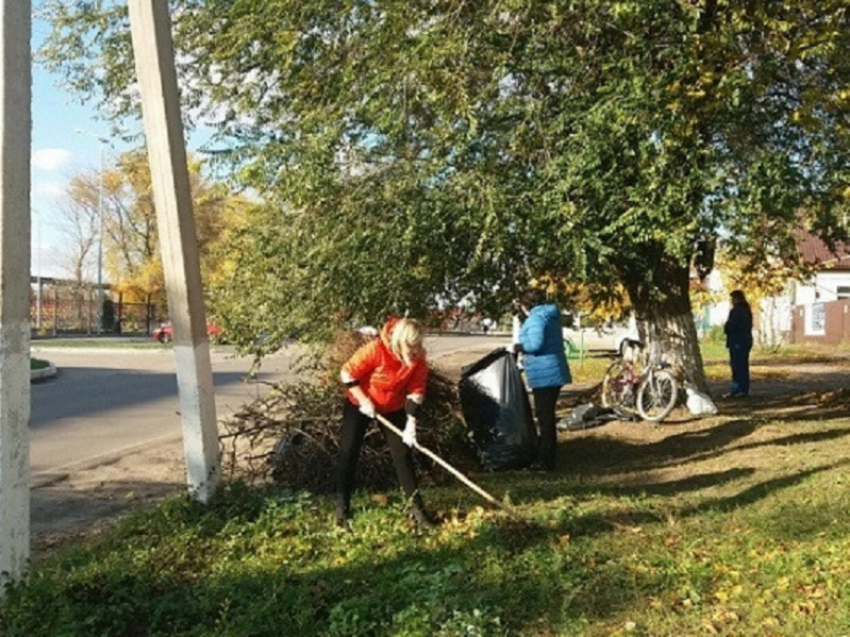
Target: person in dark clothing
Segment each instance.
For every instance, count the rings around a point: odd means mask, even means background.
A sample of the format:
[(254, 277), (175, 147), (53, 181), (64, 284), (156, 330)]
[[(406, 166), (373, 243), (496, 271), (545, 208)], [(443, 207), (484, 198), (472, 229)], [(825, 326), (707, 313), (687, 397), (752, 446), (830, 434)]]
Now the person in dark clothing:
[(383, 327), (378, 337), (356, 351), (342, 367), (341, 378), (346, 390), (346, 398), (344, 402), (337, 481), (336, 524), (346, 530), (351, 516), (350, 499), (353, 487), (357, 461), (367, 429), (379, 414), (403, 432), (401, 438), (378, 421), (379, 427), (387, 441), (400, 484), (410, 502), (412, 516), (421, 528), (432, 528), (435, 524), (433, 518), (425, 511), (416, 478), (411, 451), (416, 444), (416, 424), (427, 386), (428, 368), (423, 341), (424, 334), (419, 323), (411, 319), (391, 318)]
[(729, 351), (731, 372), (732, 376), (730, 392), (725, 397), (746, 397), (750, 391), (749, 357), (753, 344), (752, 330), (753, 324), (752, 311), (742, 290), (734, 290), (729, 297), (732, 305), (727, 321), (724, 326), (724, 330), (726, 337), (726, 346)]
[(532, 289), (524, 293), (520, 301), (521, 311), (526, 317), (520, 329), (518, 342), (512, 346), (513, 352), (522, 352), (526, 378), (534, 399), (534, 408), (539, 430), (538, 456), (535, 466), (548, 471), (555, 470), (557, 433), (556, 424), (556, 403), (562, 386), (572, 381), (566, 357), (559, 309), (555, 304), (546, 302), (544, 294), (539, 289)]

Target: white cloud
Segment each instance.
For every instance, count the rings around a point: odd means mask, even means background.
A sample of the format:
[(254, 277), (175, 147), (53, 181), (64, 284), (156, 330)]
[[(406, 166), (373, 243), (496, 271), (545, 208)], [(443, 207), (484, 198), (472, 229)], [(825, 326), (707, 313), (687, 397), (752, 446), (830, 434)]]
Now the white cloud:
[(33, 152), (32, 157), (32, 168), (47, 171), (53, 171), (63, 167), (70, 161), (71, 154), (68, 150), (59, 148), (45, 148)]

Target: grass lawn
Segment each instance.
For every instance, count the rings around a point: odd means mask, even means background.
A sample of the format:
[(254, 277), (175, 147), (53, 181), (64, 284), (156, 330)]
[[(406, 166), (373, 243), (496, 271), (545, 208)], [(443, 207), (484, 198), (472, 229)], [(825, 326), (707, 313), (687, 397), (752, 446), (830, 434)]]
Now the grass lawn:
[[(0, 632), (4, 637), (176, 635), (209, 636), (352, 635), (464, 636), (483, 635), (669, 636), (700, 635), (850, 635), (850, 425), (847, 394), (838, 391), (733, 404), (711, 419), (675, 418), (663, 424), (623, 423), (561, 435), (558, 473), (500, 472), (472, 476), (483, 488), (514, 505), (528, 521), (514, 521), (459, 484), (425, 489), (425, 500), (444, 522), (435, 532), (419, 533), (411, 526), (398, 493), (356, 495), (353, 534), (334, 529), (330, 497), (231, 484), (210, 507), (175, 498), (136, 514), (70, 548), (36, 560), (27, 583), (10, 587), (0, 613)], [(772, 357), (754, 365), (754, 376), (782, 380)], [(727, 377), (725, 359), (706, 356), (709, 377)], [(784, 361), (809, 360), (785, 353)], [(587, 368), (589, 379), (602, 376)]]

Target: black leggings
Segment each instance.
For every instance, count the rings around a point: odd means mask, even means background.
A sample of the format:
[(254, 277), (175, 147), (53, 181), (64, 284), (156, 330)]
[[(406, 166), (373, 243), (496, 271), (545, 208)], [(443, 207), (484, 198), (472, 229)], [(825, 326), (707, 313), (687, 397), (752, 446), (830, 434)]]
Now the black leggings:
[[(337, 481), (337, 491), (340, 504), (347, 510), (353, 488), (357, 462), (364, 438), (371, 419), (360, 412), (358, 408), (349, 401), (344, 401)], [(411, 450), (398, 435), (391, 432), (381, 423), (377, 422), (389, 447), (399, 482), (406, 496), (413, 499), (414, 506), (421, 506), (421, 498), (418, 491)], [(399, 429), (403, 429), (406, 422), (406, 414), (404, 409), (382, 415)]]
[(538, 459), (545, 469), (555, 469), (557, 436), (556, 423), (556, 405), (560, 392), (561, 386), (533, 388), (534, 406), (539, 428)]

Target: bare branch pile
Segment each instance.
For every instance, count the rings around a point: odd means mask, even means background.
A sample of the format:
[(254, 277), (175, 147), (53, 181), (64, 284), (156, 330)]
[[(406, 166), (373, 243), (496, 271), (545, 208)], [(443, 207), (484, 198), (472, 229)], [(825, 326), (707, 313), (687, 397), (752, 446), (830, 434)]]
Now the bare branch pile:
[[(333, 491), (344, 395), (338, 380), (338, 372), (342, 364), (367, 337), (345, 331), (317, 364), (312, 380), (288, 385), (273, 385), (266, 397), (245, 406), (224, 423), (220, 438), (225, 476), (252, 482), (273, 482), (289, 488), (320, 493)], [(461, 416), (458, 394), (453, 383), (438, 372), (432, 370), (429, 377), (428, 395), (420, 422), (417, 440), (463, 472), (478, 467), (478, 461)], [(368, 432), (360, 456), (356, 481), (357, 486), (375, 490), (392, 488), (397, 482), (388, 448), (377, 426)], [(420, 482), (424, 485), (445, 483), (451, 480), (444, 470), (420, 454), (415, 454)]]

